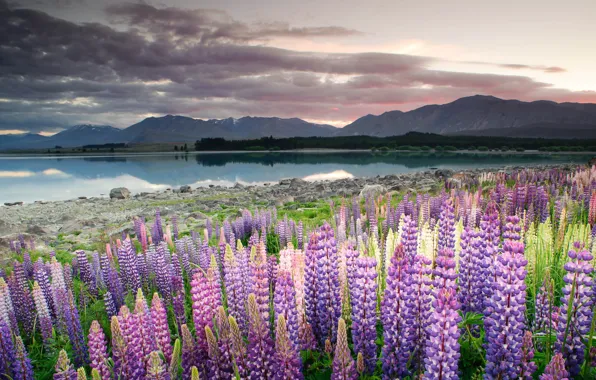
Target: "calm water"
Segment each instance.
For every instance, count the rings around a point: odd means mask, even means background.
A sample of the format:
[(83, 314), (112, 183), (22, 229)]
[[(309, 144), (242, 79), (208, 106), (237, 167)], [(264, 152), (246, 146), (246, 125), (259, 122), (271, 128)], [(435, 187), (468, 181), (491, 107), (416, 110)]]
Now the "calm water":
[(182, 155), (164, 154), (94, 156), (62, 156), (58, 157), (36, 156), (0, 156), (0, 202), (47, 200), (62, 200), (85, 196), (107, 196), (111, 188), (124, 186), (131, 190), (132, 194), (144, 191), (154, 191), (188, 184), (192, 187), (214, 185), (230, 186), (237, 182), (244, 184), (259, 184), (278, 181), (284, 178), (300, 177), (309, 180), (320, 180), (393, 174), (427, 170), (431, 168), (447, 168), (457, 170), (479, 167), (494, 167), (506, 165), (518, 165), (529, 166), (541, 164), (568, 163), (586, 163), (591, 156), (575, 155), (494, 155), (398, 153), (376, 154), (365, 152), (347, 152), (327, 153), (206, 153)]

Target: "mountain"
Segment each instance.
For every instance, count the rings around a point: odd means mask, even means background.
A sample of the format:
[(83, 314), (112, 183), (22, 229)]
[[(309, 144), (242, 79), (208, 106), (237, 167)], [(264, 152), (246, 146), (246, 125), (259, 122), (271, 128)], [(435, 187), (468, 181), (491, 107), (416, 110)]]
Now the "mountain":
[(121, 136), (122, 142), (137, 143), (180, 142), (191, 142), (202, 138), (219, 137), (230, 139), (252, 139), (269, 136), (280, 138), (287, 137), (330, 136), (334, 134), (337, 129), (328, 125), (310, 123), (297, 118), (285, 119), (273, 117), (269, 118), (259, 117), (251, 117), (203, 120), (180, 116), (167, 115), (163, 117), (150, 117), (123, 130)]
[[(578, 137), (570, 133), (560, 133), (572, 126), (596, 125), (596, 104), (560, 103), (545, 101), (524, 102), (517, 100), (505, 100), (490, 96), (477, 95), (458, 99), (451, 103), (440, 105), (429, 105), (407, 112), (395, 111), (387, 112), (379, 116), (368, 115), (358, 119), (337, 132), (338, 136), (360, 135), (387, 136), (401, 135), (410, 131), (427, 132), (442, 134), (452, 134), (485, 135), (483, 131), (488, 130), (507, 130), (506, 136), (518, 137), (515, 132), (517, 128), (530, 128), (526, 130), (540, 132), (532, 137), (563, 137), (567, 138)], [(545, 131), (535, 128), (540, 125), (549, 125)]]
[(455, 135), (482, 136), (493, 137), (509, 137), (526, 138), (545, 137), (557, 139), (567, 139), (571, 138), (582, 139), (596, 139), (596, 124), (569, 124), (547, 123), (536, 123), (514, 128), (495, 128), (471, 131), (466, 130), (452, 134)]
[(0, 150), (20, 149), (30, 147), (42, 147), (46, 145), (49, 137), (36, 134), (27, 133), (25, 134), (18, 134), (0, 135)]
[(108, 125), (94, 125), (85, 124), (81, 125), (76, 125), (60, 132), (50, 137), (50, 141), (56, 145), (67, 147), (71, 147), (95, 144), (101, 144), (121, 142), (120, 134), (122, 133), (122, 130)]

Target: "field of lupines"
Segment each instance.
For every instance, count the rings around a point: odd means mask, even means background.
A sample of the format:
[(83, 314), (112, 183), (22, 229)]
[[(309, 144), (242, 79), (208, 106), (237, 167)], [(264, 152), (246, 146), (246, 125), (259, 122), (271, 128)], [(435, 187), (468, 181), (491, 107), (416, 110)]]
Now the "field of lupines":
[(277, 210), (245, 210), (234, 220), (208, 221), (205, 231), (178, 231), (175, 216), (165, 224), (158, 211), (151, 222), (136, 218), (130, 234), (113, 239), (99, 252), (42, 253), (22, 237), (10, 244), (16, 261), (0, 273), (0, 379), (301, 379), (375, 379), (539, 379), (596, 378), (596, 348), (594, 344), (596, 284), (593, 274), (596, 227), (596, 167), (589, 169), (488, 173), (474, 179), (461, 179), (457, 190), (448, 183), (440, 194), (399, 194), (338, 200), (330, 206), (334, 217), (320, 226), (277, 216)]

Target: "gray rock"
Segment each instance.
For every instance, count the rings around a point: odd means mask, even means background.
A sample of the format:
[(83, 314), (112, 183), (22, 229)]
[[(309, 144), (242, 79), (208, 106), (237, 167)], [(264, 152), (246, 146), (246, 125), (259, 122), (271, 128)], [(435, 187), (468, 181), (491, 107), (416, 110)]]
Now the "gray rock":
[(119, 187), (121, 188), (117, 188), (111, 189), (110, 194), (110, 199), (126, 199), (130, 198), (130, 192), (127, 188), (123, 187)]
[(12, 206), (23, 205), (23, 202), (21, 201), (17, 202), (5, 202), (4, 205), (7, 206)]
[(365, 185), (362, 189), (359, 195), (359, 196), (363, 198), (376, 197), (376, 196), (386, 194), (387, 190), (384, 185), (377, 184), (373, 184), (375, 185)]
[(244, 185), (240, 184), (241, 183), (236, 182), (233, 187), (233, 188), (237, 189), (241, 189), (244, 188)]
[(287, 203), (294, 202), (294, 197), (289, 195), (285, 196), (284, 196), (277, 198), (276, 203), (275, 201), (277, 207), (282, 206)]
[(77, 198), (80, 200), (85, 200), (88, 198), (84, 196), (81, 196)]
[(436, 170), (435, 173), (434, 173), (437, 178), (445, 178), (443, 179), (449, 178), (454, 175), (454, 171), (449, 169), (438, 169), (440, 170)]
[(192, 192), (192, 190), (190, 186), (188, 185), (185, 185), (181, 186), (179, 190), (180, 190), (180, 193), (188, 193)]

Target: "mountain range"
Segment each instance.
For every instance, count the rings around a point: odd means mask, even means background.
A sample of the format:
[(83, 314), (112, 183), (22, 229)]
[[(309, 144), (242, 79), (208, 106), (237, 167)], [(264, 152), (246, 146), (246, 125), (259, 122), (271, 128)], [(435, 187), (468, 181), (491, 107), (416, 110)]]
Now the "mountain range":
[(490, 96), (477, 95), (460, 99), (444, 105), (428, 105), (408, 112), (391, 111), (378, 115), (367, 115), (358, 119), (342, 128), (336, 128), (330, 125), (311, 123), (297, 118), (251, 117), (203, 120), (180, 116), (149, 117), (125, 129), (120, 129), (104, 125), (77, 125), (50, 136), (35, 134), (0, 135), (0, 150), (21, 149), (40, 149), (113, 143), (191, 143), (201, 138), (220, 137), (227, 139), (253, 139), (270, 136), (278, 138), (318, 136), (322, 137), (364, 135), (383, 137), (401, 135), (413, 131), (452, 135), (596, 139), (596, 104), (582, 103), (558, 103), (550, 101), (525, 102), (517, 100), (505, 100)]

